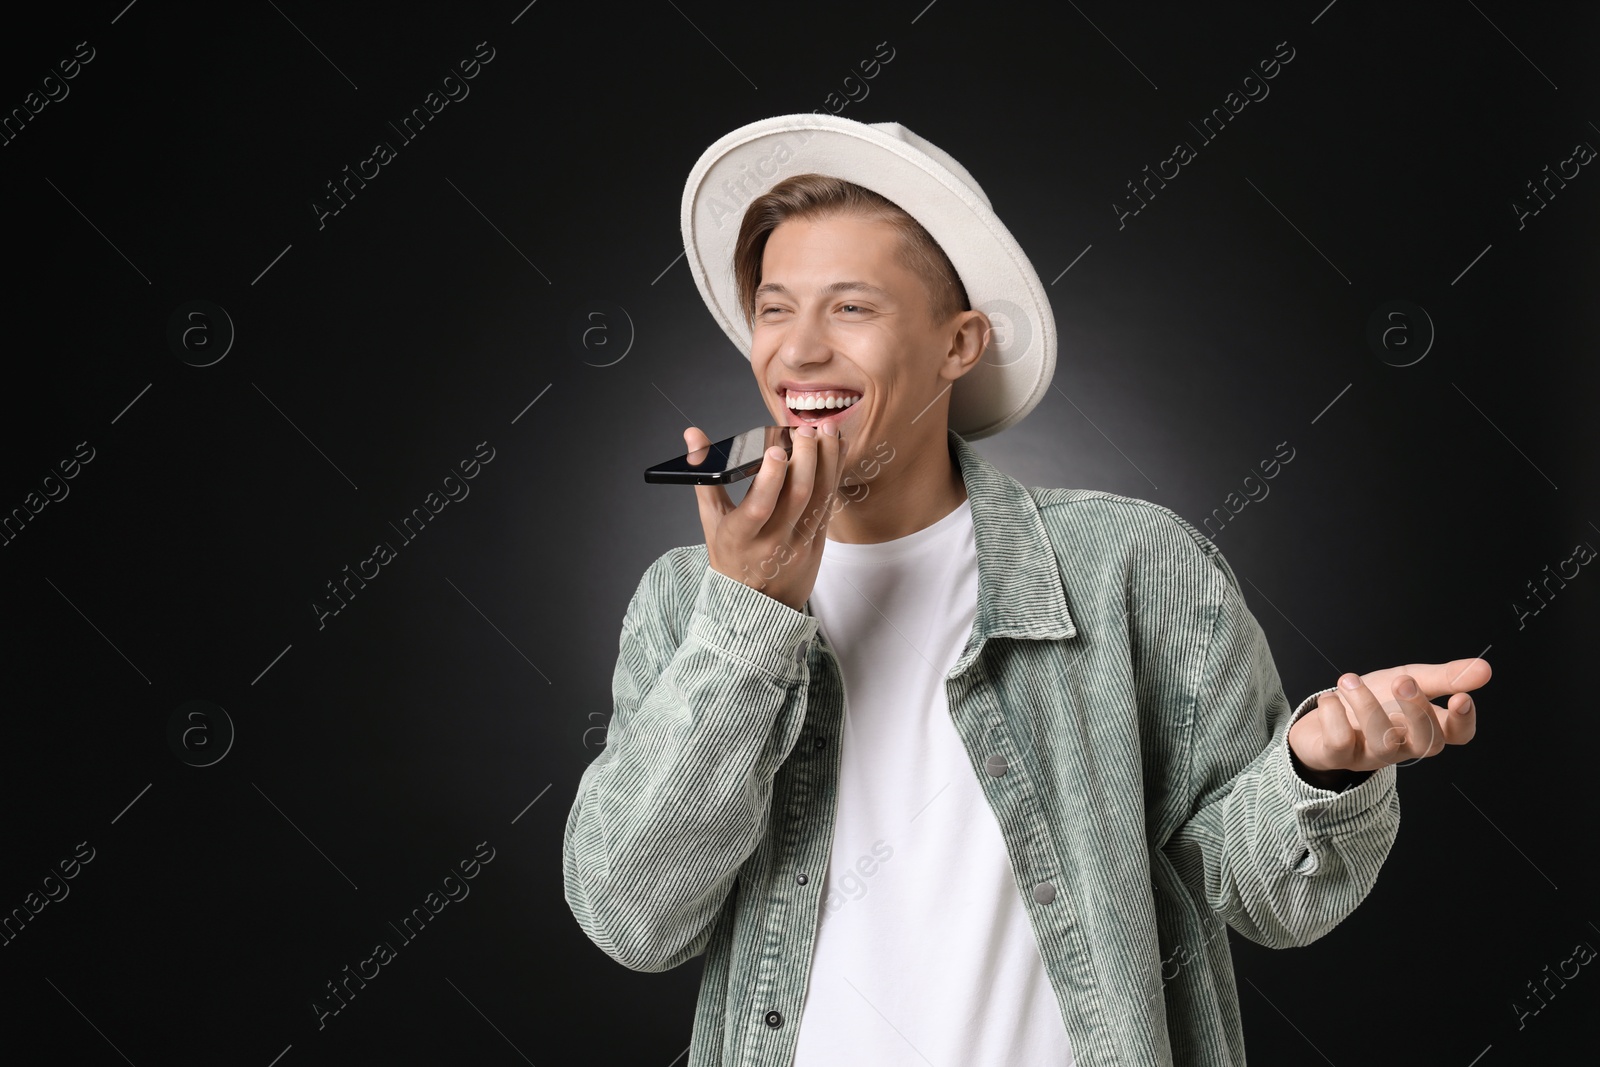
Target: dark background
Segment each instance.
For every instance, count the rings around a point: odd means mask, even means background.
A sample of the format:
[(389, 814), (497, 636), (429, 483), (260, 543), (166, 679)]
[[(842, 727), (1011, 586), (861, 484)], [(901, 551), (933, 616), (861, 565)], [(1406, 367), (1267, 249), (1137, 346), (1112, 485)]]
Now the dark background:
[[(45, 1063), (676, 1063), (688, 1044), (700, 960), (665, 975), (627, 972), (583, 937), (562, 896), (561, 833), (581, 769), (601, 751), (622, 612), (645, 567), (667, 548), (703, 539), (690, 492), (642, 482), (643, 467), (681, 452), (685, 424), (731, 434), (767, 417), (746, 365), (709, 316), (681, 259), (681, 183), (705, 146), (748, 120), (838, 105), (844, 79), (885, 40), (895, 55), (844, 116), (902, 123), (950, 152), (975, 174), (1045, 280), (1062, 338), (1054, 387), (1026, 421), (976, 447), (1024, 484), (1099, 488), (1156, 501), (1201, 524), (1285, 441), (1295, 450), (1260, 499), (1210, 527), (1270, 638), (1291, 704), (1348, 671), (1483, 655), (1493, 664), (1475, 742), (1399, 771), (1404, 823), (1379, 884), (1350, 920), (1309, 948), (1275, 952), (1233, 937), (1252, 1063), (1532, 1064), (1590, 1049), (1600, 975), (1592, 963), (1519, 1024), (1512, 1002), (1600, 933), (1593, 837), (1595, 563), (1520, 613), (1528, 584), (1600, 537), (1595, 400), (1598, 166), (1590, 163), (1520, 228), (1511, 202), (1582, 141), (1600, 148), (1593, 4), (1061, 5), (968, 2), (716, 6), (707, 2), (188, 6), (118, 0), (8, 14), (0, 108), (16, 108), (84, 40), (95, 56), (0, 152), (8, 325), (0, 515), (67, 487), (0, 546), (6, 624), (3, 915), (20, 908), (82, 841), (95, 857), (0, 948), (8, 1061)], [(323, 1029), (310, 1005), (483, 842), (493, 861)], [(495, 57), (410, 145), (388, 129), (483, 40)], [(1284, 40), (1296, 56), (1211, 144), (1189, 130)], [(411, 544), (390, 531), (485, 440), (495, 457)], [(311, 202), (383, 138), (397, 157), (320, 230)], [(1120, 229), (1112, 205), (1182, 138), (1199, 156)], [(313, 603), (385, 538), (399, 555), (320, 629)], [(1395, 299), (1414, 309), (1386, 348), (1367, 343), (1369, 318)], [(214, 310), (184, 344), (168, 341), (175, 313), (198, 299)], [(44, 482), (86, 440), (94, 455), (69, 482)]]

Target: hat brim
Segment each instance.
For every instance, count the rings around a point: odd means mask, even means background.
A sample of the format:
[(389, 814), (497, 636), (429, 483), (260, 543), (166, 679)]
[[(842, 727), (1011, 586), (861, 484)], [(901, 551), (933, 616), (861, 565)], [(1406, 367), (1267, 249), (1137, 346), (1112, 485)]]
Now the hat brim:
[(962, 438), (975, 439), (998, 433), (1019, 421), (1044, 397), (1055, 368), (1057, 339), (1054, 318), (1042, 284), (1026, 254), (980, 192), (927, 151), (873, 126), (831, 115), (799, 114), (763, 119), (732, 131), (707, 148), (690, 172), (681, 201), (681, 223), (688, 266), (709, 310), (737, 349), (749, 360), (752, 339), (742, 314), (733, 269), (733, 253), (747, 204), (785, 178), (802, 173), (819, 173), (859, 184), (891, 200), (918, 221), (943, 249), (963, 282), (971, 307), (988, 315), (992, 323), (990, 342), (979, 362), (952, 386), (949, 424)]

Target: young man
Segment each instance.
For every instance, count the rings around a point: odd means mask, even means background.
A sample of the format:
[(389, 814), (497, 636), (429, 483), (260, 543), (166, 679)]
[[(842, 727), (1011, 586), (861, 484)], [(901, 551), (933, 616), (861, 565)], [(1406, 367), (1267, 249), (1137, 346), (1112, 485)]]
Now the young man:
[[(964, 167), (904, 127), (798, 114), (751, 124), (716, 142), (692, 171), (683, 204), (688, 261), (709, 307), (744, 353), (774, 420), (794, 427), (792, 456), (773, 448), (737, 508), (722, 487), (696, 487), (706, 544), (670, 549), (648, 569), (624, 616), (607, 747), (583, 773), (563, 842), (566, 897), (585, 934), (625, 967), (660, 972), (706, 953), (688, 1065), (1219, 1065), (1245, 1062), (1226, 928), (1273, 948), (1308, 944), (1334, 928), (1369, 892), (1399, 828), (1395, 764), (1470, 740), (1476, 724), (1472, 691), (1490, 678), (1481, 658), (1349, 674), (1291, 712), (1262, 632), (1216, 546), (1166, 507), (1109, 492), (1024, 487), (983, 460), (967, 442), (1014, 424), (1038, 402), (1053, 372), (1055, 327), (1037, 275)], [(711, 442), (693, 426), (684, 434), (691, 451)]]

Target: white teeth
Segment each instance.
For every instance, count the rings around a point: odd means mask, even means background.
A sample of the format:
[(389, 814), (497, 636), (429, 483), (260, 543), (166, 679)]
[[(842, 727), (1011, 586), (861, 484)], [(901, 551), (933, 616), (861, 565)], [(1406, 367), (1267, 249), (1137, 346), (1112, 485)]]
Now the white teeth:
[(791, 393), (786, 399), (789, 407), (796, 410), (830, 409), (847, 407), (859, 400), (860, 396), (841, 397), (797, 396)]

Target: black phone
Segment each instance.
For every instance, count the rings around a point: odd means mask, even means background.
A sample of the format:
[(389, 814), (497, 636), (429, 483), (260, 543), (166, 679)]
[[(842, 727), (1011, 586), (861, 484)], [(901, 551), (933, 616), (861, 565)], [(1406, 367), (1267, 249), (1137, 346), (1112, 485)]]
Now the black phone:
[(705, 485), (725, 485), (754, 475), (761, 467), (766, 450), (773, 445), (781, 446), (787, 455), (793, 455), (790, 426), (763, 425), (714, 443), (707, 447), (648, 468), (643, 472), (646, 482)]

